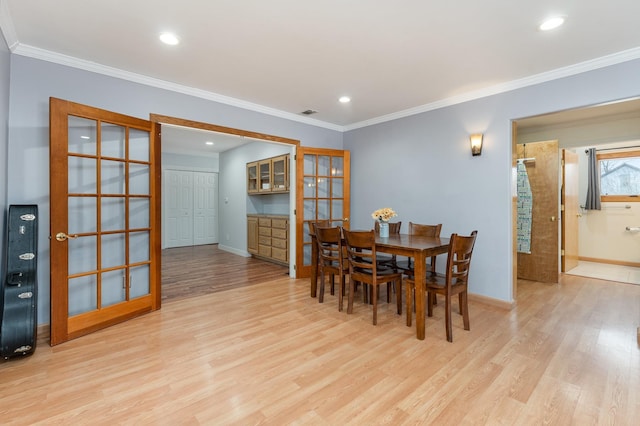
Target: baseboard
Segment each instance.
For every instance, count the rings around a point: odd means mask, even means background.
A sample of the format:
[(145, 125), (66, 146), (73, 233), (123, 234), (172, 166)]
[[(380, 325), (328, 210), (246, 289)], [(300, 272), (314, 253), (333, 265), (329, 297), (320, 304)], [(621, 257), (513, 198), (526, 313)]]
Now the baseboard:
[(516, 306), (515, 302), (509, 302), (498, 299), (493, 298), (478, 294), (468, 293), (468, 299), (471, 301), (477, 302), (495, 307), (506, 310), (512, 310)]
[(50, 324), (41, 324), (37, 326), (37, 343), (38, 345), (45, 344), (49, 344), (50, 338)]
[(598, 263), (618, 265), (621, 266), (640, 267), (640, 263), (637, 262), (621, 261), (607, 259), (603, 259), (579, 256), (578, 259), (579, 260)]
[(246, 251), (235, 249), (235, 248), (218, 244), (218, 248), (221, 250), (228, 252), (245, 257), (251, 257), (251, 254)]

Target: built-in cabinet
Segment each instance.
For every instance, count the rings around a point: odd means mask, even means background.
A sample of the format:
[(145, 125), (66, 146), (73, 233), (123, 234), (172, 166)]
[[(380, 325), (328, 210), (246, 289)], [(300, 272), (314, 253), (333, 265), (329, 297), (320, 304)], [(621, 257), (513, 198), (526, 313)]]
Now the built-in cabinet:
[(269, 158), (247, 163), (247, 192), (252, 195), (273, 193), (278, 192), (285, 192), (289, 191), (289, 154), (275, 157)]
[(287, 216), (275, 215), (247, 215), (247, 246), (248, 252), (257, 257), (267, 260), (283, 264), (288, 264), (289, 258), (289, 220)]

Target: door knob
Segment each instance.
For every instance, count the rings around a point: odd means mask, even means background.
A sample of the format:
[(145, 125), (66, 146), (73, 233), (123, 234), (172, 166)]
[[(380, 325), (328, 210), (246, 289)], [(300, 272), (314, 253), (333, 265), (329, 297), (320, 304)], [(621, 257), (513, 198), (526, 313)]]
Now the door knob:
[(67, 234), (63, 232), (58, 232), (55, 237), (57, 241), (64, 241), (68, 239), (74, 239), (78, 238), (78, 235), (67, 235)]
[(552, 222), (555, 222), (556, 221), (556, 217), (554, 216), (553, 216), (550, 218)]
[(343, 218), (343, 222), (348, 222), (349, 220), (349, 218)]

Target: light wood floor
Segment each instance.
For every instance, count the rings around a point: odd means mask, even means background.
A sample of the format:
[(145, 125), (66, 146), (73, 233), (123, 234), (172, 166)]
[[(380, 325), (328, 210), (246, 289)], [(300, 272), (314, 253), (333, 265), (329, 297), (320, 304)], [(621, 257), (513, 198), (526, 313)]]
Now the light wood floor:
[(378, 326), (371, 325), (371, 308), (357, 299), (352, 316), (338, 311), (336, 297), (327, 294), (324, 305), (309, 297), (308, 280), (295, 280), (283, 277), (262, 284), (168, 302), (158, 311), (52, 348), (41, 344), (32, 357), (0, 363), (0, 424), (55, 424), (206, 425), (299, 424), (325, 425), (426, 424), (453, 425), (479, 424), (536, 425), (637, 425), (640, 418), (640, 354), (636, 339), (640, 316), (640, 287), (564, 275), (559, 286), (524, 281), (519, 283), (517, 308), (509, 312), (471, 301), (471, 331), (463, 331), (460, 315), (454, 314), (454, 343), (446, 342), (441, 302), (436, 308), (435, 317), (427, 319), (426, 340), (417, 341), (414, 328), (404, 326), (405, 319), (394, 314), (393, 304), (380, 303)]
[(224, 291), (234, 288), (256, 285), (288, 275), (289, 267), (264, 261), (251, 257), (243, 257), (219, 249), (217, 244), (172, 248), (162, 250), (162, 298), (163, 302), (191, 297), (195, 297), (220, 291)]

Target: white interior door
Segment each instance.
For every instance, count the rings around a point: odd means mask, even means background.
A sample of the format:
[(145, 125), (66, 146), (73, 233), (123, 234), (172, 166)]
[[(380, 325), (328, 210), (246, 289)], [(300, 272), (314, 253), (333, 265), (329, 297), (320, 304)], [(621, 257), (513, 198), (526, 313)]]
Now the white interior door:
[(194, 245), (214, 244), (219, 242), (218, 235), (218, 219), (217, 215), (218, 207), (217, 203), (218, 197), (217, 173), (193, 172), (194, 222)]
[(193, 190), (192, 173), (188, 172), (173, 170), (166, 170), (164, 174), (165, 176), (165, 187), (163, 199), (164, 200), (166, 217), (165, 222), (165, 248), (193, 245)]
[(165, 178), (163, 199), (165, 219), (164, 246), (166, 248), (218, 243), (218, 186), (217, 173), (176, 170), (166, 170), (164, 174)]

